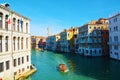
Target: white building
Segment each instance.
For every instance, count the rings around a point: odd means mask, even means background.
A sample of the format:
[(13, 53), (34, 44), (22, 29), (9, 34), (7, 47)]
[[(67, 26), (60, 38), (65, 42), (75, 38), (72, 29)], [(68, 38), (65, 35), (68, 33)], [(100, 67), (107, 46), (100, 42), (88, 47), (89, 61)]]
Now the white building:
[(55, 51), (57, 46), (57, 42), (60, 38), (60, 35), (58, 34), (54, 35), (48, 37), (46, 43), (48, 44), (46, 45), (48, 50), (50, 50)]
[(110, 57), (114, 59), (120, 60), (120, 13), (119, 13), (115, 15), (114, 15), (109, 18), (109, 41), (110, 53)]
[(20, 75), (30, 70), (31, 64), (31, 60), (30, 43), (30, 20), (27, 18), (11, 10), (10, 11), (9, 4), (4, 4), (6, 5), (0, 5), (0, 79), (5, 80), (14, 80), (14, 78), (18, 75)]
[(70, 44), (68, 39), (67, 38), (69, 37), (67, 37), (69, 34), (70, 33), (66, 31), (68, 30), (64, 30), (64, 31), (60, 33), (60, 38), (61, 36), (60, 40), (61, 50), (61, 52), (70, 52), (70, 49), (69, 44)]
[(56, 51), (58, 43), (58, 42), (60, 39), (60, 34), (57, 34), (53, 36), (53, 38), (54, 44), (53, 42), (54, 46), (53, 44), (53, 50)]
[(52, 36), (50, 36), (50, 46), (52, 51), (55, 51), (56, 47), (56, 36), (54, 35)]

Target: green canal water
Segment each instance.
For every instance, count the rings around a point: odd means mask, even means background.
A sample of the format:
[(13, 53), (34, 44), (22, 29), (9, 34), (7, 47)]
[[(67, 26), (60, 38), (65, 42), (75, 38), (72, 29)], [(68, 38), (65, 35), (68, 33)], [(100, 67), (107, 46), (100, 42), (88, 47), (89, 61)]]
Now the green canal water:
[[(37, 50), (32, 50), (31, 53), (32, 53), (31, 56), (32, 64), (34, 64), (37, 69), (37, 72), (36, 72), (25, 80), (120, 80), (120, 62), (115, 60), (112, 60), (108, 58), (94, 57), (87, 57), (81, 56), (77, 54), (72, 54), (66, 53), (60, 54), (62, 53), (48, 52), (41, 52)], [(58, 66), (61, 62), (62, 63), (66, 64), (69, 70), (69, 72), (65, 73), (61, 72), (58, 70)]]

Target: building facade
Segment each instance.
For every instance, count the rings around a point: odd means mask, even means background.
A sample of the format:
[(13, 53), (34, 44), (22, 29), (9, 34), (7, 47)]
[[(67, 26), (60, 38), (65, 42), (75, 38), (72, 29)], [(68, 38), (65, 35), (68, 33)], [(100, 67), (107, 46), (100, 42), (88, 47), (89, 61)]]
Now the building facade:
[(58, 42), (59, 38), (60, 40), (60, 36), (61, 35), (57, 34), (55, 35), (54, 35), (47, 37), (47, 49), (49, 50), (56, 51), (56, 48), (58, 51), (58, 45), (59, 47)]
[(46, 46), (47, 50), (51, 50), (51, 45), (50, 44), (51, 40), (50, 42), (50, 37), (49, 35), (46, 39)]
[(110, 57), (114, 59), (120, 60), (120, 13), (117, 13), (117, 14), (110, 17), (109, 18), (109, 44), (108, 42), (109, 46), (110, 50), (109, 49), (110, 53)]
[(61, 36), (60, 40), (61, 50), (61, 52), (70, 52), (70, 37), (69, 39), (70, 35), (68, 30), (64, 30), (64, 31), (60, 33), (60, 38)]
[(64, 31), (60, 33), (60, 42), (61, 48), (61, 52), (73, 52), (74, 50), (74, 46), (75, 48), (74, 43), (74, 39), (78, 32), (78, 29), (76, 28), (71, 28), (67, 30), (64, 30)]
[(5, 80), (14, 80), (17, 75), (20, 75), (30, 70), (31, 63), (31, 59), (30, 42), (30, 20), (27, 18), (11, 10), (10, 11), (9, 4), (4, 4), (6, 5), (0, 5), (0, 79)]
[(80, 27), (79, 28), (78, 40), (79, 46), (78, 53), (82, 55), (89, 56), (97, 56), (108, 55), (109, 53), (107, 42), (108, 40), (108, 20), (103, 18), (101, 18), (97, 21), (92, 21)]
[(31, 36), (31, 48), (34, 49), (45, 48), (46, 46), (46, 37), (40, 36)]
[(61, 48), (60, 41), (60, 34), (57, 34), (56, 37), (57, 37), (56, 40), (56, 50), (57, 52), (61, 52)]

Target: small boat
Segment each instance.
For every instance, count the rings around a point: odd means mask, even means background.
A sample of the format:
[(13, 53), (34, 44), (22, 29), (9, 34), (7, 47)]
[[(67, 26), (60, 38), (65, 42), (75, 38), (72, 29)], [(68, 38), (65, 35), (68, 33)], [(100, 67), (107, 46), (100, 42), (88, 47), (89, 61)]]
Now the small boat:
[(65, 64), (59, 64), (59, 70), (63, 72), (68, 72), (69, 70), (67, 68)]

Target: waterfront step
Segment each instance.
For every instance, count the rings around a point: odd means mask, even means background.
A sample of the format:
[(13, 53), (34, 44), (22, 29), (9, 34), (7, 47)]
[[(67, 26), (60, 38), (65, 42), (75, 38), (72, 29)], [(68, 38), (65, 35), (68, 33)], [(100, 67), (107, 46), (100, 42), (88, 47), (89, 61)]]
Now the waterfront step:
[(15, 76), (15, 80), (24, 80), (24, 79), (32, 74), (38, 70), (35, 68), (32, 69), (20, 75)]

